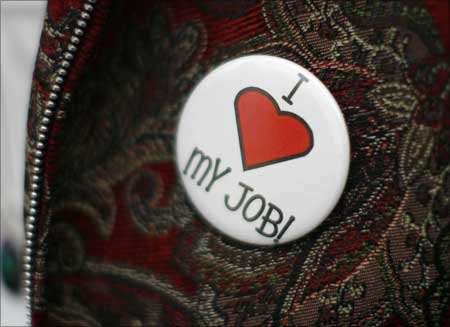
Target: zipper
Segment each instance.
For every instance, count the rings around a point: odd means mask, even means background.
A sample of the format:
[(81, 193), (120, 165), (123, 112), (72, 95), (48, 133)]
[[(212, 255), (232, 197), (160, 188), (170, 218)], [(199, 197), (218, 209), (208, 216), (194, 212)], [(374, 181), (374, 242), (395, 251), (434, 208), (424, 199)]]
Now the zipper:
[(50, 131), (58, 111), (57, 101), (62, 97), (62, 88), (74, 57), (77, 53), (78, 45), (81, 41), (95, 7), (97, 0), (86, 0), (83, 5), (80, 15), (76, 23), (76, 27), (71, 32), (69, 38), (69, 42), (60, 60), (57, 65), (56, 76), (51, 86), (48, 99), (43, 110), (43, 114), (38, 123), (37, 136), (34, 149), (30, 150), (32, 158), (30, 163), (30, 183), (26, 193), (25, 239), (25, 243), (23, 259), (23, 279), (27, 312), (27, 324), (31, 326), (32, 322), (31, 314), (33, 305), (33, 291), (32, 282), (35, 265), (36, 243), (36, 235), (35, 235), (37, 220), (40, 214), (40, 208), (43, 190), (44, 172), (45, 161), (47, 154), (48, 143)]

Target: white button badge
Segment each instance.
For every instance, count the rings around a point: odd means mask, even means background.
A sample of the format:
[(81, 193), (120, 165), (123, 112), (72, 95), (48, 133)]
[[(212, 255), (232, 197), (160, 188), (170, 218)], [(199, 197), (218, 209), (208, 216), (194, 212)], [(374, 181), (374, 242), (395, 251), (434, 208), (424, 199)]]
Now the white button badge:
[(344, 189), (349, 168), (350, 152), (349, 140), (345, 122), (339, 106), (327, 88), (312, 74), (302, 67), (290, 61), (276, 57), (263, 55), (252, 55), (230, 61), (220, 66), (207, 75), (195, 88), (186, 103), (180, 118), (176, 138), (176, 158), (179, 174), (190, 199), (200, 214), (220, 232), (238, 241), (255, 245), (269, 245), (285, 243), (302, 237), (320, 224), (334, 208)]

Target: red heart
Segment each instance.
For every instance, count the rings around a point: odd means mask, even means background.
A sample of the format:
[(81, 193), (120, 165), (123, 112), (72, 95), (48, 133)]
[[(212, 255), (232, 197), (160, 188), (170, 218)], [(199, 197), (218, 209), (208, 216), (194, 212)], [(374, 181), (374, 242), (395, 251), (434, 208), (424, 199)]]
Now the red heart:
[(313, 146), (313, 135), (310, 127), (302, 118), (290, 112), (281, 112), (277, 103), (268, 93), (261, 89), (253, 87), (249, 87), (240, 91), (236, 97), (235, 102), (235, 110), (243, 164), (244, 170), (252, 169), (303, 156), (309, 153)]

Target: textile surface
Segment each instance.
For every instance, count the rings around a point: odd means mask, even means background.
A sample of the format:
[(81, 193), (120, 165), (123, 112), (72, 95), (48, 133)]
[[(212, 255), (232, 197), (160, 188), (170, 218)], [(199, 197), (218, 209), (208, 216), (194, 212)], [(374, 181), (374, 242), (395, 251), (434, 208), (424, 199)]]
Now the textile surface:
[[(154, 2), (140, 1), (111, 2), (99, 0), (66, 80), (46, 155), (44, 189), (39, 220), (35, 271), (33, 277), (33, 326), (450, 326), (450, 293), (449, 142), (450, 136), (448, 2), (396, 1), (203, 1), (199, 0)], [(300, 64), (321, 79), (339, 103), (348, 127), (352, 149), (349, 179), (339, 204), (321, 226), (305, 237), (287, 245), (271, 248), (258, 248), (235, 243), (207, 226), (190, 205), (175, 173), (173, 141), (178, 116), (191, 90), (207, 73), (228, 59), (251, 54), (275, 55)], [(37, 139), (36, 128), (61, 56), (82, 7), (81, 0), (50, 1), (33, 82), (28, 131), (28, 158)]]

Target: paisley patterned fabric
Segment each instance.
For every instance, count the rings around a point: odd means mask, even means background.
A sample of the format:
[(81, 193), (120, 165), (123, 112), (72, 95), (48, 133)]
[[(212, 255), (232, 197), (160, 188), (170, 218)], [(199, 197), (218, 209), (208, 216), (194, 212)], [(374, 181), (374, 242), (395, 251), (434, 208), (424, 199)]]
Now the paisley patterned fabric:
[[(64, 94), (52, 132), (45, 167), (45, 190), (39, 219), (33, 305), (33, 326), (450, 326), (450, 222), (449, 205), (450, 181), (449, 120), (448, 2), (396, 1), (319, 1), (168, 1), (162, 2), (134, 1), (112, 2), (99, 0), (82, 44), (64, 86)], [(191, 89), (211, 70), (226, 60), (249, 54), (268, 54), (295, 61), (319, 77), (332, 93), (342, 109), (350, 135), (352, 153), (349, 180), (339, 204), (321, 226), (306, 237), (287, 245), (273, 248), (248, 247), (229, 240), (207, 226), (189, 204), (174, 169), (173, 148), (176, 120)], [(29, 122), (29, 150), (36, 141), (36, 120), (40, 117), (59, 58), (81, 8), (82, 1), (50, 1), (34, 77)]]

